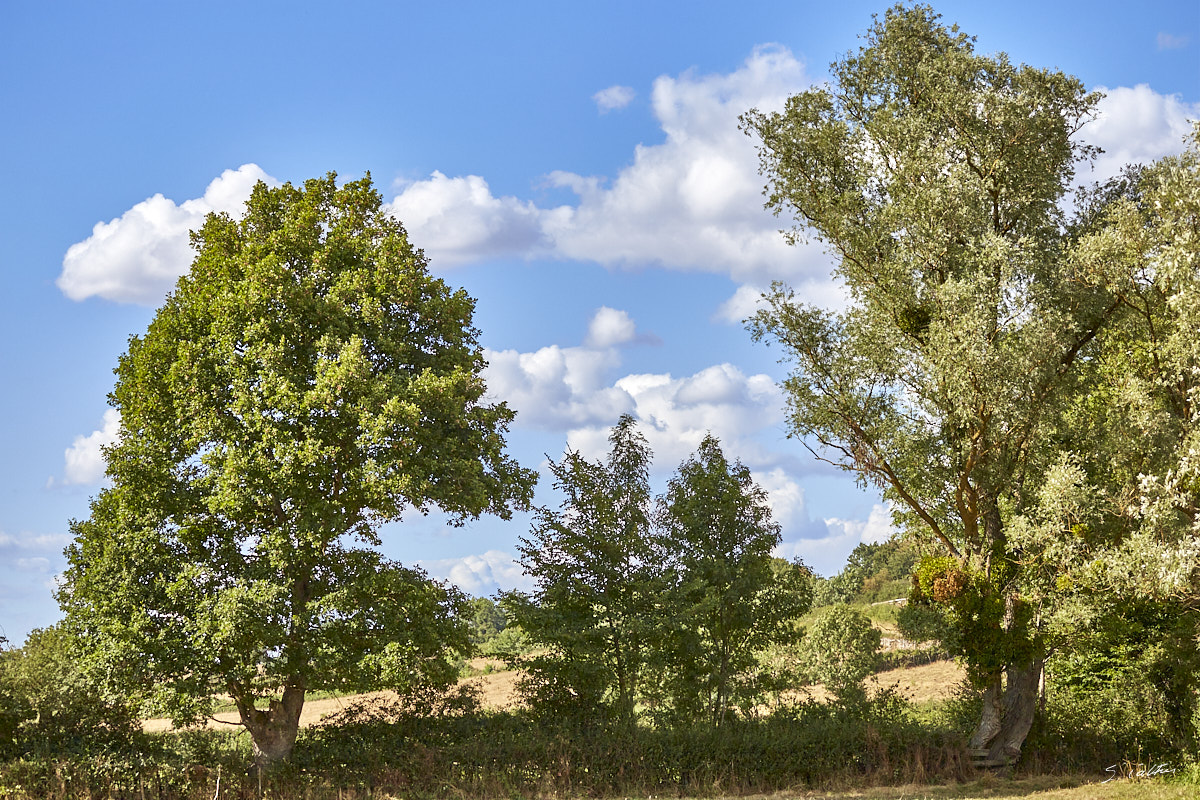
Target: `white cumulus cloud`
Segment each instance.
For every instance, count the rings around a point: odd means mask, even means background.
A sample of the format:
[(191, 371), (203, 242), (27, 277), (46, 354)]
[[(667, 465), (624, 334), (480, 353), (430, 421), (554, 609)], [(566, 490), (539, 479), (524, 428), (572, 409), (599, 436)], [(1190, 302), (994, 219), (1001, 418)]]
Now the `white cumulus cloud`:
[[(770, 376), (762, 374), (746, 376), (736, 365), (721, 363), (689, 376), (676, 378), (666, 373), (631, 374), (617, 380), (614, 386), (632, 400), (632, 411), (655, 454), (655, 469), (669, 472), (695, 451), (706, 434), (711, 433), (720, 440), (723, 448), (730, 457), (740, 459), (752, 468), (772, 467), (780, 460), (757, 441), (758, 434), (781, 424), (783, 403), (780, 391)], [(567, 432), (568, 446), (590, 458), (599, 459), (607, 453), (609, 431), (616, 418), (609, 417), (596, 424), (574, 428)]]
[(886, 505), (877, 503), (873, 507), (867, 520), (847, 520), (835, 518), (826, 519), (825, 522), (831, 531), (840, 531), (863, 543), (878, 543), (888, 540), (894, 533), (890, 512)]
[(636, 333), (636, 328), (633, 320), (626, 311), (614, 309), (604, 306), (597, 311), (590, 322), (587, 337), (585, 342), (589, 347), (608, 348), (628, 343), (634, 340)]
[[(636, 146), (630, 163), (610, 178), (555, 171), (545, 178), (549, 185), (574, 192), (575, 203), (549, 208), (512, 196), (495, 196), (483, 176), (450, 177), (435, 170), (428, 179), (408, 183), (387, 205), (438, 267), (499, 257), (552, 258), (595, 262), (612, 267), (652, 266), (726, 274), (745, 286), (717, 314), (729, 320), (747, 309), (753, 287), (781, 278), (800, 289), (809, 301), (832, 307), (844, 304), (844, 296), (829, 278), (830, 260), (817, 243), (788, 247), (778, 232), (781, 222), (764, 209), (753, 141), (737, 129), (737, 116), (753, 106), (765, 111), (781, 108), (786, 98), (809, 84), (803, 65), (785, 47), (757, 47), (739, 69), (727, 74), (662, 76), (655, 81), (651, 106), (663, 132), (663, 142)], [(278, 183), (255, 165), (248, 164), (215, 178), (202, 197), (178, 203), (156, 194), (111, 221), (96, 223), (91, 236), (68, 249), (57, 285), (76, 301), (95, 296), (154, 306), (192, 263), (187, 235), (211, 211), (238, 212), (256, 180)], [(1113, 176), (1127, 162), (1147, 162), (1181, 150), (1192, 120), (1200, 116), (1200, 107), (1142, 85), (1107, 89), (1096, 119), (1082, 129), (1081, 138), (1107, 151), (1078, 180), (1088, 182)]]
[(388, 205), (390, 212), (405, 225), (414, 243), (430, 255), (434, 268), (452, 266), (466, 262), (506, 256), (535, 256), (552, 250), (543, 230), (544, 225), (559, 212), (540, 209), (530, 202), (507, 196), (498, 198), (492, 195), (488, 183), (480, 176), (448, 177), (436, 170), (428, 180), (409, 183)]
[(714, 321), (718, 321), (736, 324), (740, 324), (757, 311), (762, 301), (763, 290), (757, 286), (749, 285), (743, 285), (717, 309), (713, 317)]
[(485, 357), (489, 364), (484, 374), (491, 397), (505, 401), (518, 412), (516, 424), (520, 426), (553, 430), (603, 420), (612, 420), (632, 409), (632, 402), (626, 393), (614, 387), (599, 385), (605, 374), (620, 363), (615, 354), (610, 351), (552, 345), (527, 354), (512, 350), (497, 351), (485, 350)]
[(63, 482), (67, 484), (94, 484), (103, 479), (105, 472), (105, 462), (101, 448), (116, 442), (119, 434), (120, 422), (119, 411), (109, 408), (104, 414), (102, 427), (85, 436), (77, 436), (70, 447), (64, 451), (64, 475)]
[(730, 362), (714, 365), (688, 376), (676, 377), (668, 373), (632, 373), (619, 377), (622, 347), (654, 338), (638, 332), (635, 321), (624, 311), (601, 306), (592, 317), (584, 345), (572, 347), (550, 345), (531, 352), (487, 350), (485, 378), (490, 398), (504, 401), (517, 411), (516, 427), (565, 432), (568, 446), (590, 458), (603, 458), (607, 451), (610, 428), (626, 412), (638, 419), (656, 455), (656, 470), (669, 471), (694, 452), (708, 432), (719, 438), (731, 457), (740, 458), (752, 468), (769, 469), (779, 466), (782, 459), (756, 440), (765, 431), (782, 437), (783, 397), (773, 378), (765, 374), (747, 375)]
[(601, 113), (606, 113), (610, 111), (625, 108), (637, 95), (631, 87), (619, 85), (614, 85), (595, 93), (592, 98)]
[(626, 390), (612, 384), (610, 376), (620, 364), (620, 347), (639, 340), (634, 319), (625, 311), (602, 306), (592, 315), (584, 345), (575, 347), (548, 346), (532, 352), (485, 350), (488, 365), (484, 375), (491, 397), (505, 401), (518, 412), (517, 426), (552, 430), (565, 430), (574, 426), (613, 423), (621, 414), (633, 412), (633, 400)]
[(1087, 143), (1101, 147), (1105, 152), (1096, 159), (1091, 170), (1084, 168), (1078, 177), (1082, 182), (1103, 181), (1118, 174), (1124, 165), (1134, 163), (1145, 164), (1183, 150), (1185, 137), (1190, 133), (1193, 120), (1200, 119), (1200, 104), (1185, 103), (1179, 96), (1159, 94), (1144, 83), (1134, 87), (1098, 88), (1106, 94), (1098, 106), (1098, 116), (1081, 129), (1080, 136)]
[(781, 108), (787, 96), (808, 85), (803, 66), (785, 47), (758, 47), (740, 68), (729, 74), (662, 76), (655, 81), (651, 104), (665, 136), (662, 143), (636, 146), (632, 162), (610, 179), (555, 170), (546, 178), (552, 187), (569, 189), (578, 197), (575, 204), (546, 209), (510, 196), (494, 197), (482, 176), (448, 177), (440, 173), (406, 186), (391, 206), (417, 244), (428, 252), (435, 264), (481, 260), (500, 254), (591, 261), (614, 267), (656, 266), (728, 274), (740, 281), (764, 283), (776, 277), (798, 281), (808, 274), (825, 279), (829, 262), (817, 246), (787, 247), (778, 232), (779, 222), (764, 208), (754, 143), (738, 129), (737, 116), (754, 106), (766, 111)]
[(533, 588), (533, 580), (527, 576), (511, 554), (496, 550), (490, 550), (485, 553), (461, 558), (445, 559), (423, 562), (418, 565), (432, 577), (448, 581), (466, 593), (477, 596), (486, 596), (496, 592), (517, 589), (528, 591)]
[(794, 528), (809, 528), (810, 524), (806, 510), (804, 489), (783, 468), (777, 467), (764, 473), (755, 473), (755, 480), (768, 494), (773, 519), (782, 526), (784, 537), (789, 537)]
[(892, 533), (890, 514), (885, 505), (876, 503), (873, 507), (867, 520), (829, 519), (812, 523), (800, 538), (790, 538), (785, 530), (785, 540), (776, 548), (775, 555), (785, 558), (799, 557), (820, 574), (830, 576), (842, 570), (850, 553), (858, 544), (885, 541)]
[(77, 301), (96, 296), (119, 302), (156, 305), (172, 290), (178, 278), (189, 270), (192, 260), (188, 234), (201, 226), (207, 214), (212, 212), (239, 213), (257, 181), (276, 182), (255, 164), (246, 164), (235, 170), (227, 170), (210, 183), (202, 197), (177, 204), (159, 193), (135, 205), (118, 218), (96, 224), (88, 238), (71, 246), (66, 253), (57, 285), (69, 298)]

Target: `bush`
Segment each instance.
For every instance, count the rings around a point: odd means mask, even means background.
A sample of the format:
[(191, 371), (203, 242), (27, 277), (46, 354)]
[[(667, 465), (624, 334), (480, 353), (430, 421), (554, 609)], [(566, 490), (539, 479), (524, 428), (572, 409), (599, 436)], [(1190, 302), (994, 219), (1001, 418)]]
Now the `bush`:
[(68, 632), (57, 626), (32, 631), (23, 647), (3, 653), (1, 704), (0, 715), (11, 739), (5, 739), (10, 751), (38, 755), (112, 752), (128, 749), (139, 732), (136, 710), (123, 698), (106, 695), (78, 658), (77, 643)]
[(810, 680), (824, 684), (842, 704), (858, 705), (865, 700), (865, 678), (876, 671), (881, 634), (862, 613), (842, 605), (829, 607), (808, 629), (800, 647), (801, 662)]

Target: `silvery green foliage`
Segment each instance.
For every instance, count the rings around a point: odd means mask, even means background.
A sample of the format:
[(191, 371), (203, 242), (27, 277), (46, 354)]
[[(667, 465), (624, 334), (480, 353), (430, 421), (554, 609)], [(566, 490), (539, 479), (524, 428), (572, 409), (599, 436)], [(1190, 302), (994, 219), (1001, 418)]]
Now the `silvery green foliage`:
[(1200, 335), (1200, 148), (1196, 129), (1184, 154), (1168, 158), (1128, 178), (1123, 191), (1105, 202), (1096, 222), (1080, 237), (1074, 256), (1081, 269), (1100, 274), (1108, 284), (1122, 288), (1123, 309), (1099, 338), (1102, 344), (1064, 421), (1074, 435), (1063, 435), (1070, 447), (1044, 476), (1036, 505), (1015, 517), (1010, 549), (1022, 554), (1061, 590), (1102, 590), (1145, 600), (1176, 600), (1194, 608), (1200, 599)]
[(1015, 758), (1032, 720), (1042, 659), (1052, 645), (1046, 617), (1077, 587), (1148, 592), (1152, 583), (1173, 594), (1190, 591), (1198, 491), (1192, 476), (1200, 298), (1196, 289), (1197, 189), (1195, 150), (1147, 170), (1144, 178), (1097, 191), (1069, 218), (1063, 200), (1078, 165), (1093, 155), (1074, 135), (1093, 116), (1099, 96), (1062, 72), (1012, 64), (1005, 54), (979, 55), (970, 36), (942, 25), (928, 6), (896, 6), (877, 19), (861, 48), (832, 64), (830, 83), (790, 97), (782, 113), (747, 112), (742, 125), (758, 141), (768, 209), (795, 219), (792, 239), (811, 235), (825, 244), (851, 300), (844, 310), (819, 309), (777, 283), (749, 324), (754, 338), (778, 345), (792, 370), (785, 383), (790, 431), (818, 456), (883, 489), (900, 527), (934, 559), (953, 559), (961, 592), (921, 601), (953, 604), (959, 645), (987, 699), (973, 747), (989, 746), (993, 758)]

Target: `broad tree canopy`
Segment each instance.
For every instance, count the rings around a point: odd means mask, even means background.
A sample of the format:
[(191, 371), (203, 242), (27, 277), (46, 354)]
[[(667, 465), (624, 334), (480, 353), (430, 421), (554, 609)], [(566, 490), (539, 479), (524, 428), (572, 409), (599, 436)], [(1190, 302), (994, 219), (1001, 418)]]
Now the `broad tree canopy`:
[[(401, 224), (386, 214), (369, 178), (338, 186), (333, 173), (302, 186), (255, 187), (242, 219), (213, 213), (192, 237), (198, 256), (143, 336), (131, 336), (109, 401), (121, 414), (120, 440), (106, 451), (109, 485), (93, 500), (90, 518), (76, 522), (60, 601), (94, 650), (128, 686), (145, 686), (179, 721), (205, 714), (213, 691), (230, 693), (265, 760), (287, 756), (306, 689), (397, 687), (424, 673), (448, 679), (441, 655), (445, 645), (465, 644), (465, 628), (455, 620), (459, 595), (379, 556), (378, 527), (407, 513), (439, 507), (457, 521), (528, 506), (536, 476), (504, 455), (504, 434), (514, 414), (504, 405), (484, 402), (483, 356), (472, 321), (473, 299), (430, 275), (423, 254), (411, 245)], [(258, 710), (256, 700), (281, 691), (284, 699)]]

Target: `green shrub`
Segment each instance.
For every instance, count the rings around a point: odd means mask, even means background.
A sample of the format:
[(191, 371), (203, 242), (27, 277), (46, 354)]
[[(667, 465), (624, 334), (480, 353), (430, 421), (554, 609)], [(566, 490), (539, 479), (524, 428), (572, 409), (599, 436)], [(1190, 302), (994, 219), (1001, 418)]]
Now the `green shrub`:
[(77, 654), (77, 641), (59, 625), (31, 631), (23, 647), (3, 653), (1, 702), (0, 716), (12, 739), (4, 739), (11, 751), (35, 755), (51, 755), (63, 753), (107, 753), (131, 748), (139, 730), (135, 709), (123, 698), (105, 694), (98, 681), (83, 668)]
[(837, 605), (826, 609), (808, 629), (800, 646), (800, 660), (810, 681), (822, 683), (844, 704), (861, 704), (865, 698), (864, 678), (876, 671), (881, 634), (862, 613), (843, 605)]

